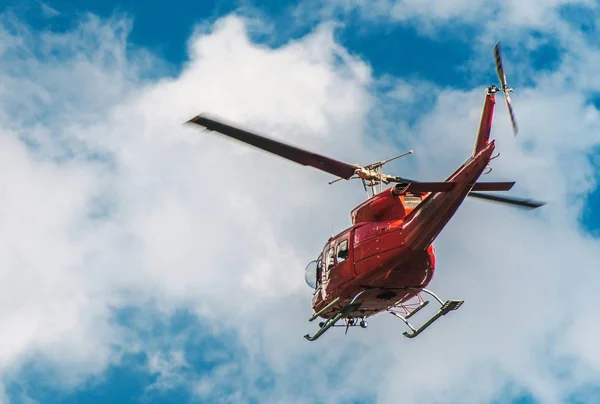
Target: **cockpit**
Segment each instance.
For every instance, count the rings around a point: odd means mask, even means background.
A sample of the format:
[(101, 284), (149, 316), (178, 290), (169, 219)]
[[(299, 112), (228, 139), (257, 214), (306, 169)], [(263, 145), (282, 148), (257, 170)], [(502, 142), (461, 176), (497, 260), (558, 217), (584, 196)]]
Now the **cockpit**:
[(312, 261), (306, 266), (305, 271), (305, 280), (308, 286), (313, 289), (317, 289), (320, 283), (320, 278), (322, 262), (322, 253), (317, 260)]
[(345, 234), (343, 239), (342, 238), (327, 244), (317, 260), (312, 261), (305, 267), (305, 280), (308, 286), (316, 290), (320, 287), (322, 275), (327, 279), (328, 277), (329, 271), (341, 264), (349, 258), (349, 240)]

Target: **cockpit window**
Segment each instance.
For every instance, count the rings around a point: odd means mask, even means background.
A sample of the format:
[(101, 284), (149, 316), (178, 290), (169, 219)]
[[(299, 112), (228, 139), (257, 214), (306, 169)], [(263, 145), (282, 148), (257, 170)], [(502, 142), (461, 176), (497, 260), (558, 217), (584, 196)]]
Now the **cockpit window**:
[(337, 251), (336, 255), (337, 259), (337, 262), (340, 263), (344, 261), (348, 258), (348, 240), (344, 240), (338, 244), (337, 247)]
[(306, 266), (305, 271), (305, 280), (307, 285), (313, 289), (317, 289), (318, 279), (318, 272), (317, 265), (318, 265), (317, 261), (312, 261)]
[(326, 258), (326, 270), (330, 270), (334, 265), (334, 248), (332, 247), (328, 250)]
[(317, 260), (316, 282), (316, 288), (314, 289), (317, 289), (321, 287), (322, 268), (323, 266), (323, 258), (322, 254), (320, 254)]

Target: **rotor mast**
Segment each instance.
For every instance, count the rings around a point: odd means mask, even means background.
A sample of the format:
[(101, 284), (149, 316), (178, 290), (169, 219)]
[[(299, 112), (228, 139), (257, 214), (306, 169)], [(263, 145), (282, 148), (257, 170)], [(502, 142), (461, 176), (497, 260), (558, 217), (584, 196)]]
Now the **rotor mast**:
[[(385, 164), (394, 160), (413, 154), (413, 150), (409, 151), (389, 159), (370, 164), (366, 166), (355, 165), (356, 169), (355, 174), (347, 180), (360, 179), (366, 194), (367, 199), (383, 191), (383, 184), (409, 182), (402, 178), (395, 176), (388, 175), (383, 173), (382, 168)], [(339, 178), (329, 182), (330, 185), (341, 180), (343, 178)]]

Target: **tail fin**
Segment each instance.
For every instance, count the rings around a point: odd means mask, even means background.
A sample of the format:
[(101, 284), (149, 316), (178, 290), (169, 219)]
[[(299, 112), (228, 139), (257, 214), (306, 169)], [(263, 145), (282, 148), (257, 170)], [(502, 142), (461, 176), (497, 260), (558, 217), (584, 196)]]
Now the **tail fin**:
[(473, 157), (486, 147), (489, 143), (495, 103), (495, 97), (494, 92), (488, 90), (486, 92), (486, 97), (484, 103), (481, 119), (475, 143), (473, 153)]

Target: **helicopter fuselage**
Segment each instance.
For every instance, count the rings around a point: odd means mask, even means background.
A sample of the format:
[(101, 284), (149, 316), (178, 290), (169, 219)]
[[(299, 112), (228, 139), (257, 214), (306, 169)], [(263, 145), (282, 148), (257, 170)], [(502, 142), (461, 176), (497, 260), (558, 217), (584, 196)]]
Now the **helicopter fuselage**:
[(435, 269), (435, 256), (433, 241), (448, 223), (488, 164), (495, 147), (495, 141), (486, 145), (445, 181), (455, 184), (452, 189), (444, 192), (412, 193), (404, 191), (402, 183), (391, 187), (367, 200), (352, 211), (352, 226), (327, 241), (317, 262), (316, 273), (317, 282), (311, 305), (316, 314), (337, 299), (335, 303), (319, 315), (324, 318), (331, 318), (350, 302), (361, 291), (360, 307), (351, 314), (357, 318), (370, 316), (410, 299), (426, 287), (433, 277)]

